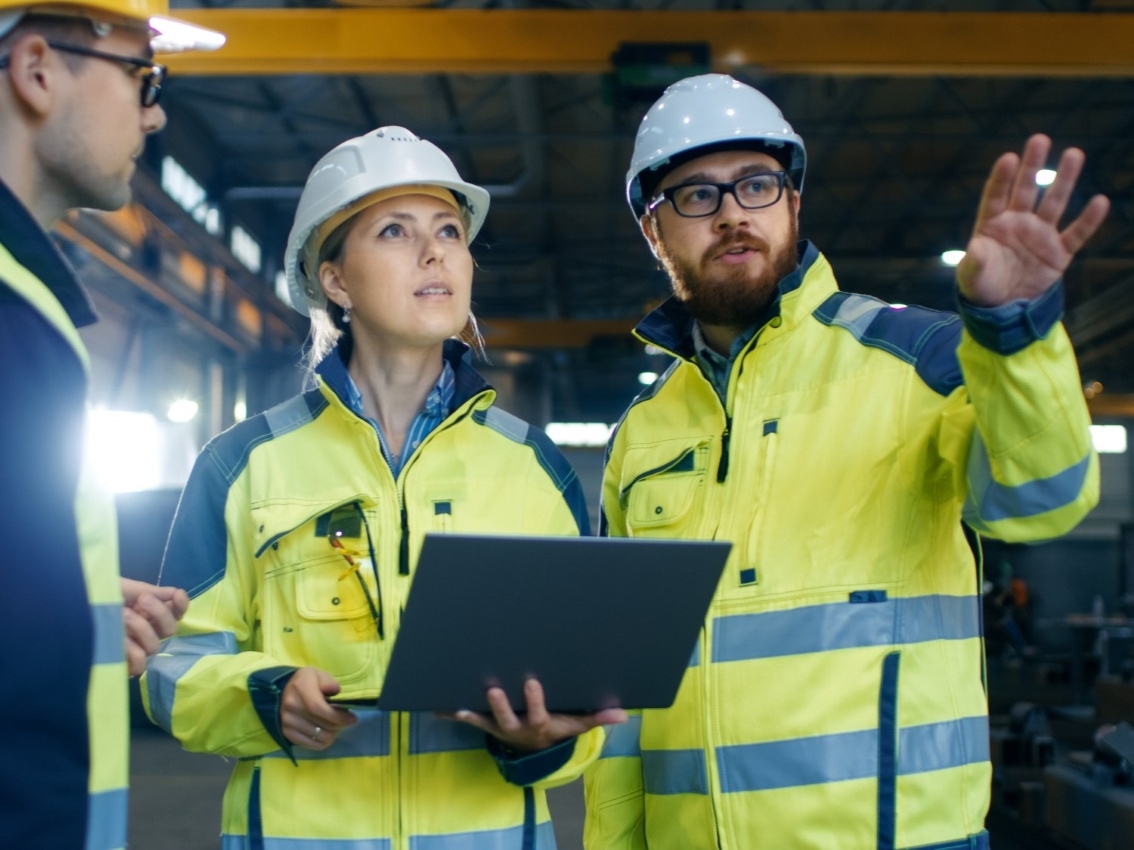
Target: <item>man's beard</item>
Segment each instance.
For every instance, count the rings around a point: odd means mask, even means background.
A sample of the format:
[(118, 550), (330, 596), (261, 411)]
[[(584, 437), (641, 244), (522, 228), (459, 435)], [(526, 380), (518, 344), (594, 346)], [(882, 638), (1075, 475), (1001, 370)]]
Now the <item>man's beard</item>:
[[(674, 294), (684, 305), (688, 313), (703, 324), (744, 329), (757, 322), (776, 296), (778, 282), (797, 268), (798, 220), (793, 216), (789, 225), (788, 238), (773, 250), (764, 239), (742, 231), (731, 231), (704, 253), (699, 264), (686, 263), (675, 258), (666, 251), (664, 239), (659, 239), (658, 256), (670, 277)], [(711, 275), (704, 268), (723, 251), (742, 246), (765, 253), (768, 261), (760, 272), (752, 274), (745, 265), (717, 268)]]

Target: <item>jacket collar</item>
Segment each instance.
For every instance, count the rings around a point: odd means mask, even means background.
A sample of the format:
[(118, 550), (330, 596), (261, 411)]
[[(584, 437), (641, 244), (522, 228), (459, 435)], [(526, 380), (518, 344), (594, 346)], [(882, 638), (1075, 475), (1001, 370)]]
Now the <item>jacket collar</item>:
[[(695, 355), (693, 336), (694, 319), (676, 297), (670, 297), (641, 321), (635, 328), (635, 333), (640, 339), (686, 359), (692, 359)], [(755, 328), (761, 328), (776, 316), (782, 316), (791, 324), (795, 324), (800, 317), (789, 315), (793, 308), (801, 307), (801, 299), (795, 297), (808, 278), (815, 277), (811, 273), (814, 267), (817, 272), (820, 266), (826, 267), (825, 261), (817, 264), (822, 258), (817, 248), (808, 239), (798, 243), (799, 265), (793, 271), (781, 279), (777, 285), (778, 294), (755, 324)]]
[(80, 284), (74, 271), (49, 236), (38, 224), (27, 209), (4, 182), (0, 179), (0, 241), (18, 263), (26, 268), (46, 286), (60, 303), (76, 328), (92, 324), (98, 320), (89, 297)]
[[(451, 409), (456, 410), (474, 397), (492, 388), (471, 365), (471, 352), (466, 344), (458, 340), (451, 339), (444, 342), (443, 356), (452, 368), (454, 375), (454, 392)], [(334, 349), (321, 360), (315, 370), (320, 379), (339, 399), (349, 409), (349, 380), (347, 369), (353, 346), (353, 340), (345, 334)]]

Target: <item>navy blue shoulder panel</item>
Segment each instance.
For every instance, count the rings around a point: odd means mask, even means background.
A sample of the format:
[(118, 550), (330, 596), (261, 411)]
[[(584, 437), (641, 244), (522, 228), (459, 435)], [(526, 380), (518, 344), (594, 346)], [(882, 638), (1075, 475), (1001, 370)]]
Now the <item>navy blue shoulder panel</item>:
[(473, 411), (472, 418), (477, 424), (485, 426), (515, 442), (529, 447), (533, 452), (539, 464), (555, 484), (571, 511), (581, 536), (589, 536), (591, 532), (589, 516), (582, 487), (575, 471), (552, 440), (540, 429), (533, 427), (517, 417), (495, 406), (491, 406), (486, 409)]
[(912, 365), (926, 385), (945, 397), (964, 382), (956, 352), (961, 336), (961, 321), (957, 314), (913, 306), (896, 308), (870, 296), (836, 291), (812, 313), (822, 323), (847, 330), (863, 345), (884, 350)]
[(184, 588), (192, 598), (206, 591), (223, 577), (226, 567), (227, 532), (224, 514), (229, 489), (245, 467), (254, 448), (313, 421), (329, 404), (320, 389), (314, 389), (235, 425), (209, 442), (198, 457), (182, 494), (167, 544), (159, 583)]

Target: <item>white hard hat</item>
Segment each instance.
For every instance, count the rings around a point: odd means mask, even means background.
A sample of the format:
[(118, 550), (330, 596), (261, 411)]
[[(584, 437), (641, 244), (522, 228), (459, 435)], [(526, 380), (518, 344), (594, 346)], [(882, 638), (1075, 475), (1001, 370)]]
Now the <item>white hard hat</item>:
[(223, 34), (180, 19), (169, 18), (169, 0), (60, 0), (30, 3), (26, 0), (0, 0), (0, 37), (6, 34), (29, 12), (48, 16), (87, 17), (97, 21), (103, 15), (140, 23), (151, 31), (151, 47), (155, 53), (174, 53), (193, 50), (200, 51), (213, 51), (224, 45), (226, 39)]
[(642, 175), (647, 171), (655, 174), (657, 182), (666, 171), (703, 149), (743, 148), (745, 142), (756, 142), (752, 147), (765, 150), (783, 162), (797, 191), (802, 191), (806, 165), (806, 154), (802, 138), (795, 133), (776, 105), (758, 90), (725, 74), (707, 74), (684, 79), (669, 86), (649, 110), (640, 124), (626, 181), (627, 199), (636, 218), (644, 214), (647, 198), (643, 198)]
[(325, 297), (318, 280), (318, 269), (304, 259), (315, 257), (321, 245), (311, 243), (313, 235), (324, 238), (330, 233), (318, 233), (322, 224), (361, 200), (381, 190), (416, 185), (449, 189), (455, 196), (465, 220), (467, 241), (471, 242), (484, 223), (491, 197), (485, 189), (462, 180), (450, 158), (433, 144), (398, 126), (386, 126), (340, 144), (319, 160), (309, 175), (300, 199), (285, 253), (285, 270), (291, 304), (301, 314), (308, 315), (309, 306), (323, 306)]

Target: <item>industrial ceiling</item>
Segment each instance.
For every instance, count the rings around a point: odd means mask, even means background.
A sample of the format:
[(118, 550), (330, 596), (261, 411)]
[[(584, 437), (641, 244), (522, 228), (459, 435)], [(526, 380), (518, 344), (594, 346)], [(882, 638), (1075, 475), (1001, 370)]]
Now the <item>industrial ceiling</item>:
[[(943, 250), (964, 247), (985, 176), (996, 157), (1038, 131), (1087, 151), (1087, 165), (1072, 207), (1101, 191), (1113, 200), (1111, 217), (1068, 273), (1068, 323), (1086, 381), (1104, 387), (1092, 402), (1100, 413), (1134, 415), (1125, 395), (1134, 394), (1134, 81), (1134, 1), (1008, 0), (1004, 2), (754, 2), (750, 0), (653, 0), (516, 2), (361, 0), (335, 5), (251, 7), (243, 2), (208, 1), (176, 13), (225, 32), (230, 42), (220, 52), (173, 57), (164, 99), (170, 126), (150, 144), (138, 195), (154, 222), (199, 248), (210, 238), (154, 188), (163, 157), (172, 156), (201, 184), (229, 227), (238, 223), (260, 243), (264, 260), (259, 276), (233, 274), (260, 317), (256, 345), (222, 339), (216, 311), (185, 309), (175, 291), (165, 305), (217, 344), (246, 357), (294, 357), (303, 325), (269, 295), (301, 186), (316, 160), (337, 143), (383, 124), (401, 124), (446, 149), (466, 178), (489, 187), (493, 198), (487, 225), (475, 244), (474, 302), (497, 366), (546, 384), (546, 418), (611, 422), (639, 389), (637, 373), (664, 365), (627, 334), (635, 321), (669, 292), (623, 200), (625, 172), (639, 118), (668, 81), (707, 70), (728, 72), (768, 93), (805, 141), (810, 159), (800, 228), (831, 260), (842, 287), (885, 299), (949, 309), (952, 271), (939, 260)], [(160, 302), (161, 273), (148, 276)]]

